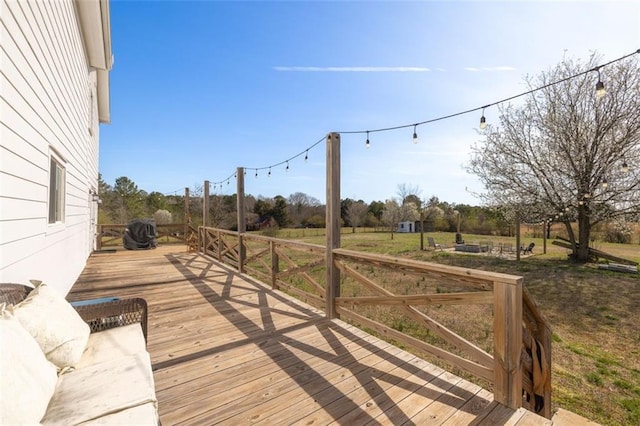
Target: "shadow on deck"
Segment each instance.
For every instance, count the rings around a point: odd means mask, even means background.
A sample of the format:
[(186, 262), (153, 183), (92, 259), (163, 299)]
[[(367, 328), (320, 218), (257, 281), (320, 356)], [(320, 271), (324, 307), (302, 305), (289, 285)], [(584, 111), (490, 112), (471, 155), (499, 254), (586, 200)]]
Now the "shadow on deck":
[(162, 424), (174, 424), (376, 424), (544, 424), (550, 421), (523, 409), (515, 411), (494, 402), (491, 393), (340, 320), (327, 320), (322, 312), (199, 254), (186, 254), (182, 246), (167, 246), (149, 251), (126, 251), (92, 256), (82, 274), (68, 295), (69, 301), (107, 296), (145, 298), (149, 305), (149, 325), (148, 348), (151, 355)]

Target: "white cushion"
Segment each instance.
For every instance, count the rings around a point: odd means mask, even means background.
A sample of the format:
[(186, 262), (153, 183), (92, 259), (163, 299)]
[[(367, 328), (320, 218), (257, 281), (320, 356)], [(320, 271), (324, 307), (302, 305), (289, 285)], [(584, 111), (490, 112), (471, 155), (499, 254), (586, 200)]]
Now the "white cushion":
[(0, 425), (38, 424), (44, 415), (56, 385), (57, 375), (56, 366), (49, 362), (46, 358), (37, 342), (12, 314), (6, 310), (3, 304), (0, 308)]
[(59, 368), (72, 367), (79, 361), (86, 346), (90, 333), (90, 329), (71, 305), (53, 289), (45, 284), (39, 284), (31, 292), (24, 301), (14, 306), (12, 310), (14, 314), (37, 341), (47, 358)]
[(98, 419), (106, 415), (112, 414), (151, 402), (157, 404), (155, 389), (149, 354), (145, 352), (99, 363), (74, 370), (60, 376), (53, 397), (50, 402), (45, 416), (42, 420), (43, 425), (73, 425)]
[(142, 426), (146, 425), (151, 426), (158, 426), (158, 420), (157, 403), (153, 402), (150, 402), (136, 407), (130, 408), (89, 421), (81, 423), (81, 425), (129, 425)]
[(144, 336), (140, 324), (136, 323), (131, 325), (122, 326), (93, 333), (89, 336), (88, 343), (80, 361), (76, 365), (77, 369), (109, 360), (131, 355), (142, 352), (146, 352), (146, 348)]

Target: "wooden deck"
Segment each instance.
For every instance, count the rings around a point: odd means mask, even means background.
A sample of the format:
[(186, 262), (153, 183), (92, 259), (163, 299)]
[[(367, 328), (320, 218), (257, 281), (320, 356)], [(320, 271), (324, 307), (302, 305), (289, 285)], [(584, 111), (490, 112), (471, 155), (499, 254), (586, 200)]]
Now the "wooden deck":
[(201, 425), (222, 424), (342, 424), (357, 425), (372, 424), (523, 425), (552, 424), (547, 420), (523, 409), (514, 411), (492, 401), (492, 394), (485, 390), (339, 320), (327, 320), (323, 313), (263, 284), (199, 254), (186, 253), (184, 246), (166, 246), (153, 250), (94, 254), (68, 296), (69, 301), (106, 296), (145, 298), (149, 305), (149, 325), (148, 348), (151, 354), (162, 425), (187, 424)]

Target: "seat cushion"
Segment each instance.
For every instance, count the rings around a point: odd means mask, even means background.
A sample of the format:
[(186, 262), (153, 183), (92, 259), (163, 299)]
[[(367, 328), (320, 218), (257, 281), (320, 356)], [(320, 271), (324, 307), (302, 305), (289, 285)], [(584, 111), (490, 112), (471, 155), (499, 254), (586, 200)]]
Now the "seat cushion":
[(157, 403), (153, 402), (148, 403), (111, 414), (86, 422), (81, 423), (81, 425), (113, 425), (158, 426), (158, 411)]
[(35, 288), (24, 301), (10, 308), (13, 313), (23, 326), (33, 336), (40, 346), (46, 357), (60, 369), (67, 367), (74, 367), (80, 359), (88, 341), (90, 331), (89, 327), (70, 304), (52, 288), (43, 283), (37, 283)]
[(133, 355), (121, 357), (76, 369), (60, 376), (53, 397), (50, 402), (45, 416), (42, 420), (43, 425), (72, 425), (95, 420), (104, 416), (149, 403), (157, 403), (150, 358), (148, 352), (141, 352)]
[(56, 385), (57, 377), (56, 366), (49, 362), (33, 337), (9, 311), (2, 305), (0, 309), (0, 425), (38, 424), (44, 415)]
[(140, 324), (137, 323), (118, 327), (94, 333), (89, 336), (88, 342), (85, 350), (80, 360), (75, 367), (79, 369), (106, 361), (141, 353), (146, 351), (145, 339)]

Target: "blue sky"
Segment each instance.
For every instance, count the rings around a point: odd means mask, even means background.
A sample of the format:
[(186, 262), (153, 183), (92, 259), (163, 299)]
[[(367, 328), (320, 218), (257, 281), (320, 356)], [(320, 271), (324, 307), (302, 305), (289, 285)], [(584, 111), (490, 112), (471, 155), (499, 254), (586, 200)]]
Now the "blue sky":
[[(131, 1), (111, 0), (111, 34), (115, 61), (111, 76), (111, 124), (100, 126), (100, 170), (105, 181), (113, 186), (116, 177), (127, 176), (146, 192), (157, 191), (166, 194), (203, 185), (207, 179), (213, 184), (227, 179), (240, 166), (247, 167), (246, 193), (269, 197), (304, 192), (325, 202), (325, 142), (305, 151), (329, 132), (367, 130), (406, 125), (486, 105), (525, 91), (524, 75), (534, 75), (557, 64), (566, 55), (585, 60), (596, 50), (608, 61), (640, 49), (640, 1), (506, 2), (363, 1), (309, 2)], [(419, 144), (412, 144), (413, 128), (370, 134), (371, 148), (365, 149), (365, 134), (342, 134), (342, 198), (384, 201), (396, 195), (399, 183), (419, 188), (424, 199), (434, 195), (447, 202), (478, 204), (472, 193), (483, 191), (477, 179), (463, 170), (472, 144), (481, 138), (477, 131), (480, 112), (417, 127)], [(233, 177), (228, 184), (216, 185), (215, 193), (231, 194), (236, 191)], [(270, 170), (259, 170), (257, 179), (254, 170), (282, 162), (302, 152), (301, 156)], [(497, 106), (484, 111), (488, 122), (498, 119)]]

